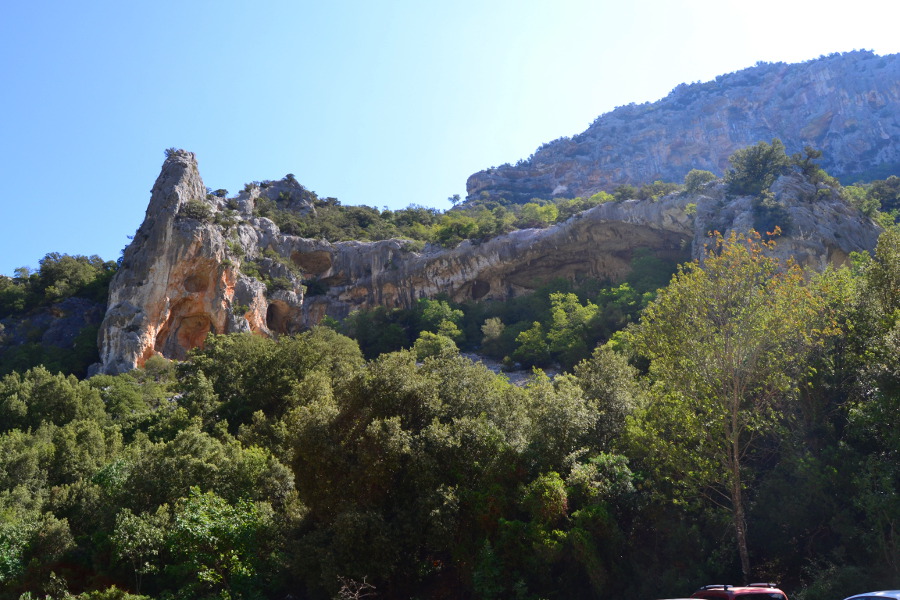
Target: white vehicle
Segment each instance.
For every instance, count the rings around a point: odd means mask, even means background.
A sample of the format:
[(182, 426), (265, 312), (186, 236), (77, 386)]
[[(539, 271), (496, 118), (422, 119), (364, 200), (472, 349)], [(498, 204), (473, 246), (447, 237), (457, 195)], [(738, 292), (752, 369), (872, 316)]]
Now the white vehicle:
[(847, 598), (844, 600), (900, 600), (900, 590), (891, 590), (887, 591), (881, 591), (871, 592), (855, 595)]

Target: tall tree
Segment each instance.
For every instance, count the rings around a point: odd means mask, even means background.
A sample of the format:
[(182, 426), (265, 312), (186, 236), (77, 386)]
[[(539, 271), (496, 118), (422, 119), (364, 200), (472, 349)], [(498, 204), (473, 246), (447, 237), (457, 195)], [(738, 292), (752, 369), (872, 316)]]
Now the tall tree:
[[(745, 458), (757, 439), (777, 424), (779, 402), (789, 396), (805, 373), (805, 359), (824, 334), (824, 303), (794, 262), (782, 263), (767, 252), (771, 247), (752, 232), (748, 235), (731, 235), (727, 240), (719, 236), (702, 263), (695, 262), (681, 269), (644, 312), (633, 336), (638, 350), (650, 360), (650, 373), (655, 382), (656, 401), (670, 406), (695, 426), (680, 429), (680, 434), (695, 438), (668, 445), (676, 451), (699, 454), (693, 484), (719, 488), (732, 516), (743, 575), (749, 580), (751, 570), (747, 539), (744, 493)], [(659, 436), (678, 435), (679, 428), (659, 427)]]

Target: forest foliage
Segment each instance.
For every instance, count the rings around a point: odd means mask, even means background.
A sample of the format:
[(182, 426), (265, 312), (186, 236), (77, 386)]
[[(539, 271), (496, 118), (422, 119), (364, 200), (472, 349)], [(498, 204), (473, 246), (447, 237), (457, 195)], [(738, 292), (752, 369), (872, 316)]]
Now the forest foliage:
[(72, 320), (72, 341), (68, 348), (43, 343), (43, 335), (58, 315), (92, 308), (101, 316), (107, 300), (109, 284), (118, 267), (116, 262), (104, 261), (97, 256), (74, 256), (57, 253), (50, 253), (41, 259), (39, 268), (33, 271), (24, 267), (17, 269), (13, 277), (0, 276), (0, 376), (17, 370), (22, 371), (37, 365), (44, 365), (53, 370), (85, 376), (89, 365), (98, 361), (97, 336), (99, 323)]
[[(776, 581), (796, 600), (824, 600), (889, 586), (900, 576), (900, 352), (900, 230), (893, 226), (900, 180), (842, 187), (846, 199), (887, 225), (873, 254), (856, 254), (848, 266), (815, 274), (773, 258), (767, 235), (713, 236), (704, 261), (677, 266), (637, 253), (627, 282), (553, 282), (532, 295), (503, 303), (454, 304), (443, 298), (422, 300), (408, 310), (377, 309), (277, 340), (242, 334), (212, 336), (180, 364), (155, 356), (130, 373), (80, 378), (39, 365), (0, 376), (0, 599), (359, 598), (640, 598), (685, 596), (709, 582)], [(0, 301), (7, 315), (24, 314), (68, 295), (99, 297), (115, 266), (92, 258), (49, 255), (37, 273), (24, 270), (0, 281)], [(815, 169), (813, 152), (783, 160), (774, 142), (740, 159), (765, 163), (760, 176), (785, 168)], [(460, 348), (536, 369), (523, 386), (460, 354)], [(371, 225), (396, 221), (403, 211), (372, 211)], [(715, 178), (694, 170), (684, 184), (699, 189)], [(517, 211), (485, 200), (480, 207), (499, 223), (496, 210)], [(567, 210), (563, 201), (535, 205), (556, 207), (556, 220)], [(751, 191), (764, 199), (769, 183)]]
[[(0, 379), (0, 582), (3, 598), (51, 596), (185, 598), (339, 597), (363, 586), (378, 597), (567, 598), (635, 598), (686, 594), (703, 582), (741, 579), (742, 564), (729, 487), (739, 489), (745, 510), (747, 563), (752, 579), (776, 580), (803, 599), (826, 598), (885, 584), (900, 574), (897, 435), (900, 366), (895, 348), (900, 337), (900, 233), (888, 230), (871, 258), (860, 257), (853, 267), (806, 275), (767, 256), (766, 245), (751, 238), (720, 239), (703, 264), (687, 265), (649, 303), (635, 324), (553, 380), (539, 371), (522, 387), (447, 348), (421, 358), (408, 349), (366, 358), (355, 341), (325, 327), (276, 341), (249, 335), (212, 336), (182, 364), (155, 357), (133, 373), (80, 380), (38, 367)], [(577, 321), (589, 305), (552, 291), (553, 318)], [(416, 316), (428, 327), (458, 318), (449, 304), (424, 306)], [(740, 401), (741, 428), (729, 431), (710, 424), (727, 417), (732, 397)], [(740, 447), (740, 466), (726, 461), (730, 439)]]

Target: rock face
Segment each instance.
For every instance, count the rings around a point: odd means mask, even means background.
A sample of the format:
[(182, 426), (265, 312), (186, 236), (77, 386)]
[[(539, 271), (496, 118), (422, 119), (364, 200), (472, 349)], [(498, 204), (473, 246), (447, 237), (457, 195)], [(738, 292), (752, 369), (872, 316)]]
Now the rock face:
[(879, 56), (867, 51), (854, 51), (797, 64), (762, 64), (703, 83), (681, 84), (659, 102), (624, 106), (599, 117), (584, 133), (543, 145), (527, 160), (479, 172), (469, 177), (466, 190), (470, 199), (485, 193), (519, 202), (537, 198), (588, 196), (624, 184), (640, 184), (660, 180), (680, 183), (690, 169), (709, 170), (721, 176), (728, 167), (728, 158), (735, 150), (778, 137), (792, 154), (809, 145), (824, 152), (823, 169), (847, 182), (900, 174), (900, 55)]
[[(521, 230), (480, 243), (464, 242), (454, 249), (428, 247), (422, 252), (412, 252), (410, 242), (395, 239), (375, 242), (328, 242), (283, 234), (271, 219), (253, 216), (259, 202), (273, 202), (303, 214), (316, 210), (304, 198), (305, 189), (292, 178), (250, 186), (236, 198), (226, 199), (206, 194), (193, 153), (178, 151), (170, 154), (154, 187), (144, 223), (125, 252), (123, 262), (110, 287), (109, 307), (100, 332), (101, 372), (118, 373), (140, 366), (153, 354), (183, 359), (191, 348), (202, 346), (206, 334), (247, 331), (269, 336), (294, 333), (319, 322), (325, 315), (342, 318), (353, 310), (378, 306), (409, 307), (420, 298), (446, 293), (453, 301), (503, 299), (530, 292), (551, 279), (588, 277), (618, 281), (628, 274), (635, 251), (679, 261), (701, 256), (708, 230), (750, 229), (758, 215), (751, 198), (727, 198), (720, 182), (709, 183), (699, 195), (674, 194), (655, 200), (603, 204), (546, 229)], [(783, 219), (791, 224), (790, 234), (780, 241), (777, 251), (812, 266), (846, 262), (849, 252), (874, 248), (880, 228), (827, 189), (807, 183), (799, 174), (781, 177), (772, 188)]]
[[(234, 208), (228, 208), (223, 199), (207, 195), (193, 153), (178, 151), (169, 155), (154, 186), (145, 219), (124, 254), (122, 265), (111, 283), (108, 308), (99, 336), (101, 371), (108, 373), (119, 373), (143, 364), (155, 352), (170, 358), (184, 358), (190, 349), (201, 346), (208, 332), (224, 333), (254, 330), (265, 335), (290, 332), (293, 326), (300, 327), (299, 319), (272, 318), (275, 330), (270, 328), (269, 313), (288, 315), (298, 312), (302, 302), (302, 287), (282, 265), (266, 264), (267, 271), (285, 276), (285, 287), (269, 295), (262, 281), (243, 275), (228, 257), (233, 253), (228, 244), (240, 252), (243, 229), (266, 231), (265, 224), (254, 226), (243, 223), (235, 238), (226, 237), (235, 224), (239, 209), (248, 214), (262, 191), (257, 187), (230, 202)], [(286, 182), (276, 192), (292, 192), (290, 182)]]
[(56, 348), (69, 353), (78, 351), (79, 337), (83, 335), (91, 336), (91, 331), (95, 331), (103, 319), (105, 308), (102, 304), (81, 297), (70, 297), (53, 304), (36, 310), (26, 315), (8, 317), (0, 320), (0, 363), (4, 359), (7, 353), (32, 342), (37, 342), (44, 348)]

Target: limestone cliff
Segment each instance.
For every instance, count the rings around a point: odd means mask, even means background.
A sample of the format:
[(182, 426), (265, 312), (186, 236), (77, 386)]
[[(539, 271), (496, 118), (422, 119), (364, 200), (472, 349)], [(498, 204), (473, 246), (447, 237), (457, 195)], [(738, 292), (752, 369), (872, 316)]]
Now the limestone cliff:
[[(727, 198), (719, 181), (708, 184), (699, 195), (674, 194), (655, 200), (603, 204), (546, 229), (519, 230), (481, 243), (464, 242), (452, 250), (429, 246), (422, 252), (412, 251), (410, 242), (395, 239), (375, 242), (329, 242), (283, 234), (271, 219), (254, 216), (258, 203), (265, 199), (304, 214), (316, 209), (305, 200), (304, 189), (290, 176), (280, 181), (251, 185), (236, 198), (226, 199), (206, 194), (194, 154), (179, 151), (170, 153), (155, 184), (145, 219), (127, 250), (110, 289), (109, 307), (100, 332), (101, 371), (114, 374), (139, 366), (155, 352), (170, 358), (184, 358), (190, 349), (202, 345), (206, 334), (249, 331), (264, 335), (290, 334), (319, 322), (325, 314), (341, 319), (354, 309), (378, 306), (409, 307), (418, 299), (443, 293), (455, 300), (503, 299), (526, 293), (554, 278), (590, 277), (617, 281), (628, 275), (632, 255), (640, 249), (666, 259), (685, 260), (701, 255), (708, 230), (750, 229), (758, 215), (751, 198)], [(772, 188), (779, 211), (792, 228), (779, 244), (779, 252), (813, 266), (845, 262), (850, 252), (874, 247), (880, 229), (821, 184), (817, 187), (796, 174), (782, 177)]]
[[(287, 277), (288, 287), (269, 295), (263, 282), (241, 274), (237, 264), (229, 260), (227, 228), (204, 216), (230, 218), (222, 199), (207, 196), (194, 155), (183, 150), (169, 154), (154, 186), (144, 221), (124, 253), (123, 261), (111, 284), (108, 308), (99, 336), (101, 371), (109, 373), (122, 372), (143, 364), (149, 356), (158, 353), (170, 358), (184, 358), (188, 350), (201, 345), (208, 332), (224, 333), (243, 331), (256, 331), (268, 335), (273, 333), (266, 319), (271, 306), (283, 307), (286, 314), (302, 304), (302, 289), (296, 278)], [(252, 203), (253, 199), (245, 193), (237, 202)]]
[(583, 133), (543, 145), (527, 160), (479, 172), (468, 178), (467, 193), (471, 199), (485, 193), (521, 202), (534, 198), (586, 196), (624, 184), (639, 185), (657, 180), (680, 182), (690, 169), (703, 169), (722, 175), (728, 167), (728, 157), (738, 149), (775, 138), (782, 139), (789, 153), (799, 152), (808, 145), (825, 152), (822, 166), (832, 175), (853, 183), (858, 178), (872, 179), (900, 173), (900, 54), (881, 56), (863, 50), (825, 57), (800, 64), (765, 63), (703, 83), (682, 84), (658, 102), (621, 107), (601, 116)]

